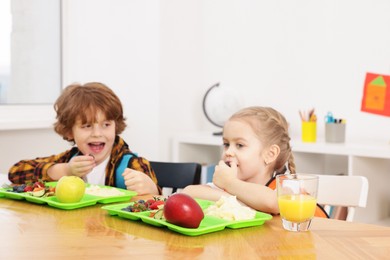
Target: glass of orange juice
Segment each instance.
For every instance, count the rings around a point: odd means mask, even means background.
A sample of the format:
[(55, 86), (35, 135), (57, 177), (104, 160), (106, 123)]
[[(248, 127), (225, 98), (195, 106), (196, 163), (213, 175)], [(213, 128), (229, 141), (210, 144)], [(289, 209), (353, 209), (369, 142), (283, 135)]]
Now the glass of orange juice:
[(302, 174), (287, 174), (285, 175), (280, 175), (276, 176), (277, 184), (277, 191), (278, 203), (284, 229), (291, 231), (308, 231), (315, 212), (317, 202), (318, 182), (318, 175)]

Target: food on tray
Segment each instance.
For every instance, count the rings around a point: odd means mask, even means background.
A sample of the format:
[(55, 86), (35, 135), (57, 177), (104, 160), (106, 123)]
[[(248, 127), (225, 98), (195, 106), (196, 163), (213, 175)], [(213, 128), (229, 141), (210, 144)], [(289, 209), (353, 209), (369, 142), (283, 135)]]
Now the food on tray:
[(55, 193), (55, 188), (53, 187), (46, 186), (44, 182), (40, 181), (36, 181), (38, 182), (23, 184), (17, 184), (7, 185), (7, 187), (3, 187), (9, 189), (6, 191), (10, 192), (21, 193), (26, 193), (29, 195), (36, 197), (46, 197), (53, 196)]
[(240, 204), (235, 196), (223, 196), (212, 205), (205, 209), (204, 213), (208, 216), (212, 216), (227, 220), (236, 221), (240, 220), (244, 220), (255, 219), (256, 211), (246, 206)]
[(80, 201), (83, 197), (85, 193), (86, 186), (84, 181), (79, 177), (75, 176), (64, 176), (59, 179), (59, 180), (56, 187), (55, 194), (59, 202), (66, 203), (76, 203)]
[(151, 212), (150, 217), (151, 217), (158, 220), (165, 220), (164, 213), (164, 209), (162, 208), (160, 209), (159, 209), (156, 211)]
[[(124, 194), (120, 196), (103, 197), (97, 196), (92, 196), (86, 195), (81, 198), (81, 200), (75, 203), (66, 203), (59, 201), (55, 194), (56, 186), (59, 182), (40, 182), (38, 183), (32, 183), (20, 185), (21, 184), (7, 184), (3, 185), (0, 189), (0, 197), (6, 199), (24, 200), (27, 202), (50, 206), (56, 208), (67, 210), (71, 210), (75, 209), (82, 208), (94, 205), (98, 203), (102, 204), (106, 204), (120, 202), (127, 202), (133, 197), (137, 195), (136, 191), (125, 190), (121, 190)], [(43, 188), (33, 186), (41, 186), (44, 184), (45, 186), (44, 190), (45, 194), (41, 196)], [(23, 191), (28, 190), (30, 191)]]
[(45, 195), (45, 187), (40, 187), (42, 188), (35, 188), (33, 189), (35, 190), (31, 191), (31, 195), (35, 197), (43, 197), (41, 196)]
[[(256, 226), (260, 226), (273, 217), (269, 214), (257, 211), (254, 219), (235, 221), (228, 221), (218, 218), (205, 215), (198, 228), (188, 228), (180, 226), (179, 225), (170, 223), (163, 218), (163, 213), (164, 209), (154, 210), (143, 212), (127, 212), (122, 209), (130, 204), (128, 202), (123, 204), (104, 205), (101, 209), (108, 211), (110, 216), (116, 216), (128, 221), (137, 221), (159, 228), (168, 228), (167, 232), (171, 231), (190, 236), (196, 236), (210, 233), (224, 230), (225, 228), (230, 229), (237, 229)], [(216, 202), (200, 199), (196, 199), (196, 201), (202, 209), (205, 209), (211, 205), (212, 205)], [(154, 212), (154, 216), (150, 215)]]
[(112, 187), (101, 187), (97, 185), (90, 185), (92, 186), (87, 187), (85, 191), (86, 194), (102, 197), (123, 196), (124, 194), (125, 193), (116, 188)]
[(164, 216), (167, 222), (183, 227), (190, 228), (198, 228), (204, 216), (203, 210), (200, 206), (193, 198), (186, 194), (182, 193), (177, 193), (168, 197), (165, 203), (163, 210)]
[[(155, 211), (164, 207), (165, 199), (163, 198), (153, 197), (155, 198), (144, 201), (146, 200), (139, 200), (122, 209), (122, 210), (130, 212), (135, 212), (152, 211), (154, 210)], [(154, 215), (155, 212), (151, 213)]]

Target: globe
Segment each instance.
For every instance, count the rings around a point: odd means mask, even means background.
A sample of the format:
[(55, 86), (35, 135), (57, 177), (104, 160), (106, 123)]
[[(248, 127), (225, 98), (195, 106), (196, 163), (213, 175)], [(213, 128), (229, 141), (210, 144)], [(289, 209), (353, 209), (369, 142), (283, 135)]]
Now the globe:
[(219, 82), (210, 87), (207, 91), (203, 99), (203, 111), (205, 115), (209, 122), (218, 127), (223, 127), (224, 123), (228, 120), (231, 115), (239, 110), (242, 106), (240, 98), (232, 89), (224, 88), (220, 87)]

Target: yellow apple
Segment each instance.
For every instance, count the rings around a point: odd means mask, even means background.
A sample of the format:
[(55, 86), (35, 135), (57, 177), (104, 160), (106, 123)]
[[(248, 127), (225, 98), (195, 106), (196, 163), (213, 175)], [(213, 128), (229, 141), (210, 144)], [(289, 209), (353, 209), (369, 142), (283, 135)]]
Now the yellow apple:
[(59, 179), (59, 180), (56, 186), (55, 191), (55, 195), (57, 198), (59, 202), (66, 203), (76, 203), (80, 201), (83, 197), (85, 192), (85, 183), (80, 177), (74, 176), (64, 176)]

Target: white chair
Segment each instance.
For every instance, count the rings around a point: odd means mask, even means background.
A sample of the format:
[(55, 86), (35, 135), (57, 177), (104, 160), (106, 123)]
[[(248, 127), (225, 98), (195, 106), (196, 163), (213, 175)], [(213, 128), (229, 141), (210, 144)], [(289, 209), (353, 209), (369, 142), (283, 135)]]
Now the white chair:
[(348, 207), (348, 211), (346, 221), (353, 221), (354, 216), (356, 207), (366, 207), (368, 192), (369, 184), (367, 178), (363, 176), (356, 176), (334, 175), (319, 175), (319, 183), (317, 201), (318, 204), (322, 205), (339, 206)]

